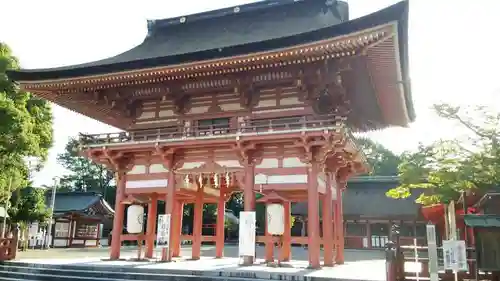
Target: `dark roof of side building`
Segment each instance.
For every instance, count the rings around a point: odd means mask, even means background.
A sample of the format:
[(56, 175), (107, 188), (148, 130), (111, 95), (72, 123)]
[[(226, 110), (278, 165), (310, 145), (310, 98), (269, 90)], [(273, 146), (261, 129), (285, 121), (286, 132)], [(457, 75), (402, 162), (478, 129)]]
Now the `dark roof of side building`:
[[(85, 211), (94, 206), (104, 214), (112, 215), (114, 212), (113, 208), (105, 201), (101, 194), (93, 192), (57, 192), (55, 202), (54, 213), (58, 214), (73, 213), (80, 213)], [(48, 191), (46, 195), (46, 203), (48, 208), (50, 208), (51, 200), (51, 191)]]
[[(343, 209), (345, 218), (378, 218), (382, 219), (395, 218), (400, 218), (417, 219), (420, 215), (420, 205), (415, 201), (419, 194), (413, 194), (410, 198), (402, 199), (393, 199), (386, 196), (386, 191), (399, 185), (399, 181), (398, 177), (363, 177), (355, 178), (349, 181), (343, 196)], [(292, 208), (292, 215), (307, 215), (307, 202), (294, 204)]]

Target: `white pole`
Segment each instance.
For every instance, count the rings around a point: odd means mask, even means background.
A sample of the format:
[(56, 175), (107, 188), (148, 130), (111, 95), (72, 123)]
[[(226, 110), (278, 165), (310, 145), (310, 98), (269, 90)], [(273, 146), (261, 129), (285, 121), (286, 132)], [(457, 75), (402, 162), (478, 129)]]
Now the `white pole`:
[(431, 224), (427, 224), (426, 229), (426, 233), (428, 244), (428, 252), (429, 266), (428, 266), (430, 277), (430, 281), (437, 281), (439, 280), (438, 271), (439, 271), (438, 266), (437, 243), (436, 238), (436, 234), (435, 225)]
[(4, 215), (3, 220), (1, 237), (4, 238), (5, 238), (6, 225), (6, 221), (7, 217), (8, 207), (11, 195), (9, 194), (12, 192), (10, 192), (12, 184), (12, 177), (9, 178), (9, 183), (7, 192), (7, 199), (5, 200), (4, 207)]
[(416, 275), (416, 279), (417, 281), (420, 280), (420, 271), (421, 271), (419, 262), (418, 249), (417, 239), (415, 238), (413, 239), (414, 245), (414, 251), (415, 259)]
[(49, 218), (48, 226), (47, 231), (46, 248), (50, 248), (52, 231), (53, 220), (55, 204), (56, 195), (57, 183), (57, 179), (56, 177), (52, 180), (54, 181), (53, 184), (51, 198), (51, 214)]

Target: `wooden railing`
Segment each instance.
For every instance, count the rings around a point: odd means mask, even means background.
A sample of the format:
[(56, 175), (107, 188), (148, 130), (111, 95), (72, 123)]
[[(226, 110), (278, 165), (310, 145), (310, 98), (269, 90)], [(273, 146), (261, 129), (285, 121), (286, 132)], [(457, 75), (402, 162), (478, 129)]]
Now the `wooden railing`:
[(12, 260), (16, 258), (17, 250), (18, 238), (17, 231), (14, 231), (11, 238), (0, 238), (0, 261), (3, 261)]
[(82, 146), (111, 144), (133, 142), (149, 141), (172, 140), (178, 139), (181, 140), (191, 138), (195, 139), (212, 138), (233, 135), (244, 135), (294, 132), (306, 130), (322, 129), (329, 127), (336, 127), (342, 124), (341, 119), (335, 116), (330, 115), (326, 116), (310, 116), (254, 120), (239, 124), (235, 127), (231, 127), (230, 124), (223, 124), (183, 127), (185, 126), (178, 126), (163, 128), (114, 133), (108, 134), (80, 134), (80, 143)]

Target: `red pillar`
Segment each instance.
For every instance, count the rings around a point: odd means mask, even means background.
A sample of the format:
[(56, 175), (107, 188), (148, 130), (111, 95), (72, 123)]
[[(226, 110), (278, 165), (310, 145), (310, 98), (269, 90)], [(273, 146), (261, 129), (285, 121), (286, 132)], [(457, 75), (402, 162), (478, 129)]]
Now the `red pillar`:
[(334, 260), (333, 253), (334, 249), (333, 242), (334, 244), (333, 226), (332, 221), (333, 223), (332, 192), (331, 178), (329, 172), (326, 175), (326, 190), (325, 194), (323, 198), (323, 206), (322, 204), (323, 212), (323, 232), (324, 254), (324, 266), (334, 266)]
[(121, 171), (116, 173), (117, 182), (117, 186), (115, 204), (115, 214), (113, 222), (112, 237), (110, 255), (110, 260), (117, 260), (120, 258), (121, 236), (123, 228), (123, 224), (125, 208), (125, 205), (122, 203), (125, 197), (125, 192), (126, 176), (125, 172)]
[(336, 223), (337, 223), (335, 227), (337, 231), (338, 242), (337, 246), (336, 257), (336, 261), (335, 259), (336, 264), (343, 264), (344, 262), (344, 225), (343, 221), (342, 192), (343, 186), (337, 182), (336, 189), (336, 216)]
[[(253, 189), (254, 189), (254, 176), (255, 178), (254, 170), (254, 166), (252, 163), (248, 163), (245, 168), (245, 174), (244, 197), (244, 211), (255, 211), (255, 197)], [(252, 265), (254, 262), (254, 257), (252, 256), (246, 256), (244, 257), (243, 258), (243, 265)]]
[(216, 234), (216, 258), (222, 258), (223, 256), (224, 248), (224, 244), (225, 210), (225, 186), (221, 186), (220, 191), (217, 208)]
[(291, 202), (283, 202), (284, 206), (284, 214), (285, 222), (284, 226), (283, 243), (282, 248), (281, 261), (290, 261), (291, 259)]
[(174, 200), (174, 206), (172, 216), (173, 216), (172, 221), (171, 229), (170, 230), (171, 240), (172, 244), (170, 246), (172, 249), (172, 257), (175, 257), (175, 253), (177, 246), (179, 243), (180, 236), (177, 232), (179, 221), (179, 217), (178, 208), (179, 202), (176, 200)]
[(101, 228), (101, 224), (99, 221), (97, 224), (96, 242), (96, 247), (99, 247), (100, 246), (100, 242), (101, 236), (100, 238)]
[(371, 249), (372, 248), (371, 227), (370, 221), (367, 220), (366, 223), (366, 232), (367, 244), (367, 248)]
[(157, 210), (157, 196), (158, 195), (155, 194), (151, 195), (151, 202), (148, 207), (147, 222), (147, 228), (146, 232), (147, 236), (146, 241), (146, 257), (149, 258), (153, 258), (154, 244), (154, 243), (156, 236), (156, 232)]
[(203, 188), (200, 186), (197, 191), (196, 196), (194, 210), (193, 232), (192, 251), (192, 260), (196, 260), (200, 259), (201, 253), (202, 231), (203, 206)]
[(172, 256), (175, 257), (179, 257), (180, 255), (181, 243), (182, 227), (184, 211), (184, 203), (180, 201), (175, 201), (175, 208), (174, 212), (175, 220), (175, 228), (172, 228), (173, 241), (172, 248)]
[(309, 267), (315, 269), (320, 268), (320, 257), (319, 214), (319, 205), (318, 207), (319, 198), (317, 178), (318, 174), (318, 163), (312, 163), (308, 170), (308, 245), (309, 263)]
[[(172, 226), (174, 218), (173, 211), (174, 211), (175, 195), (175, 176), (174, 172), (171, 168), (168, 173), (168, 177), (167, 190), (165, 205), (165, 214), (171, 214), (170, 226), (171, 225)], [(162, 261), (166, 261), (170, 262), (172, 257), (172, 235), (170, 235), (169, 242), (169, 247), (162, 250)]]

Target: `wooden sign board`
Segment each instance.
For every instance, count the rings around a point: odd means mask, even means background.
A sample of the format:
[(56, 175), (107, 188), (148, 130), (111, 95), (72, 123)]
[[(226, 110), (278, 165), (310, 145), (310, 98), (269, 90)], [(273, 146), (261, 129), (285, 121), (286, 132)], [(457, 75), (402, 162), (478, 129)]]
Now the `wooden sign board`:
[(444, 270), (453, 270), (454, 272), (463, 271), (468, 271), (467, 259), (466, 250), (466, 246), (465, 241), (461, 240), (445, 240), (443, 243)]
[(170, 234), (170, 230), (171, 214), (162, 214), (158, 216), (157, 235), (157, 248), (168, 248), (169, 246)]

